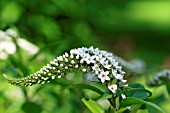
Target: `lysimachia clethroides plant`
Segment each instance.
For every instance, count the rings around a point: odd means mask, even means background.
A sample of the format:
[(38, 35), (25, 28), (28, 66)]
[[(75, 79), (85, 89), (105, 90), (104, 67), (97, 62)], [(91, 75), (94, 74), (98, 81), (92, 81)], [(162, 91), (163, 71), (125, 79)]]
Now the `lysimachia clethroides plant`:
[[(84, 103), (92, 112), (97, 113), (102, 113), (107, 112), (111, 113), (116, 112), (121, 113), (125, 112), (129, 113), (132, 112), (134, 113), (138, 111), (142, 105), (151, 106), (158, 110), (160, 112), (164, 112), (161, 108), (154, 104), (149, 102), (145, 101), (146, 98), (139, 98), (129, 95), (129, 92), (138, 94), (142, 93), (146, 93), (146, 97), (151, 96), (151, 92), (147, 90), (143, 87), (131, 87), (132, 85), (128, 86), (126, 78), (125, 80), (126, 72), (128, 73), (130, 74), (135, 73), (140, 74), (135, 70), (135, 66), (129, 63), (109, 52), (101, 50), (98, 49), (100, 48), (96, 48), (90, 47), (91, 48), (81, 47), (83, 48), (72, 49), (68, 54), (67, 52), (60, 56), (59, 56), (38, 71), (26, 77), (20, 78), (11, 78), (4, 74), (4, 78), (10, 83), (15, 85), (24, 86), (31, 86), (35, 84), (42, 84), (49, 83), (54, 79), (58, 79), (65, 76), (66, 75), (71, 71), (75, 71), (80, 70), (83, 72), (87, 73), (91, 73), (95, 76), (99, 83), (100, 83), (106, 87), (106, 92), (104, 92), (100, 93), (102, 99), (106, 99), (110, 102), (110, 106), (109, 109), (105, 109), (96, 102), (98, 101), (84, 99), (84, 97), (82, 100)], [(123, 69), (126, 71), (124, 73)]]

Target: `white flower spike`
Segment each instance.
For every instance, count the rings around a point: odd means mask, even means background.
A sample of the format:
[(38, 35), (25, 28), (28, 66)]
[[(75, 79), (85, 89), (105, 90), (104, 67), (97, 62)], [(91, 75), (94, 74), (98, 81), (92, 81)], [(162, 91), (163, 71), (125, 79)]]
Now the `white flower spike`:
[(107, 85), (112, 83), (112, 80), (114, 80), (116, 84), (108, 85), (108, 89), (114, 93), (116, 93), (116, 92), (119, 87), (124, 87), (128, 85), (125, 85), (126, 80), (123, 79), (125, 72), (121, 70), (123, 69), (119, 66), (117, 61), (114, 58), (113, 54), (112, 54), (108, 52), (99, 50), (98, 48), (94, 49), (93, 47), (88, 48), (84, 47), (76, 49), (72, 49), (69, 53), (65, 53), (62, 55), (58, 57), (42, 68), (38, 71), (28, 76), (29, 77), (14, 79), (15, 78), (10, 78), (5, 75), (4, 76), (5, 79), (9, 82), (16, 85), (24, 86), (28, 86), (39, 83), (40, 84), (49, 82), (54, 79), (64, 77), (64, 75), (67, 75), (70, 71), (71, 70), (75, 71), (80, 70), (83, 72), (90, 73), (96, 80), (94, 81)]

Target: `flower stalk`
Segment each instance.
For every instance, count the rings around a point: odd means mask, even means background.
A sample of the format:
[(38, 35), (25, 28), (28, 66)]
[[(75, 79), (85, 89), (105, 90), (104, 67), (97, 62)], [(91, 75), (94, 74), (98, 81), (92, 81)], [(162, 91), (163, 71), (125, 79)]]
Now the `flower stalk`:
[(57, 57), (52, 61), (50, 63), (43, 67), (38, 71), (26, 77), (20, 78), (13, 78), (6, 76), (8, 75), (3, 74), (4, 78), (10, 83), (15, 85), (24, 86), (30, 86), (36, 84), (43, 84), (48, 83), (54, 79), (56, 78), (60, 78), (64, 76), (71, 71), (77, 71), (77, 69), (81, 70), (86, 73), (91, 72), (95, 75), (98, 80), (103, 84), (107, 84), (108, 89), (114, 94), (116, 93), (119, 88), (127, 86), (128, 85), (125, 85), (126, 80), (123, 79), (125, 73), (126, 72), (122, 71), (122, 68), (114, 58), (113, 54), (110, 53), (106, 51), (100, 50), (97, 48), (94, 49), (93, 47), (88, 48), (82, 47), (83, 48), (74, 49), (70, 50), (70, 52)]

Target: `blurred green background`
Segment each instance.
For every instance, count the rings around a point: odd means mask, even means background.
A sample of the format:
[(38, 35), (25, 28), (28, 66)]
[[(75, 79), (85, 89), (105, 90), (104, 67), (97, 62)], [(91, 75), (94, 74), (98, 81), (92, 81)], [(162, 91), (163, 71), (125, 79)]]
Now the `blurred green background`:
[[(26, 0), (0, 0), (0, 29), (5, 30), (9, 28), (12, 28), (18, 31), (21, 37), (31, 42), (40, 48), (40, 52), (35, 56), (30, 58), (26, 56), (24, 52), (18, 50), (16, 54), (9, 56), (7, 60), (0, 61), (0, 74), (5, 73), (10, 73), (12, 76), (17, 77), (27, 75), (36, 71), (57, 56), (73, 48), (85, 46), (91, 46), (110, 51), (123, 58), (129, 60), (136, 58), (142, 59), (146, 64), (146, 74), (138, 77), (135, 76), (131, 77), (129, 83), (134, 83), (138, 82), (146, 85), (145, 80), (147, 76), (165, 67), (170, 67), (170, 0), (111, 0)], [(83, 79), (82, 73), (78, 72), (70, 75), (69, 79), (56, 80), (53, 84), (40, 85), (24, 88), (13, 86), (7, 83), (0, 77), (0, 113), (78, 113), (82, 112), (85, 113), (89, 113), (89, 110), (85, 107), (81, 101), (81, 97), (93, 98), (95, 99), (98, 95), (91, 91), (79, 89), (65, 89), (63, 83), (89, 83)], [(165, 111), (170, 112), (169, 106), (170, 104), (170, 100), (164, 87), (163, 86), (158, 88), (149, 88), (153, 93), (152, 101), (162, 107)], [(16, 56), (21, 52), (21, 57)]]

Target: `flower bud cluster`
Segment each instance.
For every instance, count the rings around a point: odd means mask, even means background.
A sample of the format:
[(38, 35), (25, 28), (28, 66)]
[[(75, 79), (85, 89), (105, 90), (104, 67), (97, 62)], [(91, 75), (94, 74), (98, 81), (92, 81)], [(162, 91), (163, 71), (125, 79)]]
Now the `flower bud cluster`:
[(128, 85), (125, 85), (126, 80), (123, 79), (125, 73), (126, 72), (122, 71), (122, 68), (114, 58), (113, 54), (110, 53), (102, 50), (100, 50), (97, 48), (89, 47), (91, 48), (81, 47), (83, 48), (73, 49), (68, 53), (66, 53), (56, 58), (37, 72), (27, 77), (23, 78), (15, 79), (16, 80), (9, 78), (5, 77), (10, 83), (18, 85), (30, 86), (37, 83), (41, 84), (48, 83), (52, 80), (56, 78), (60, 78), (65, 75), (71, 71), (75, 71), (78, 69), (82, 70), (82, 72), (90, 72), (94, 73), (101, 83), (105, 84), (109, 87), (107, 88), (114, 93), (118, 90), (119, 87), (124, 87)]
[(154, 76), (152, 79), (148, 80), (147, 84), (149, 84), (147, 85), (152, 87), (155, 86), (159, 86), (165, 84), (170, 84), (170, 69), (164, 69), (162, 70), (156, 74)]

